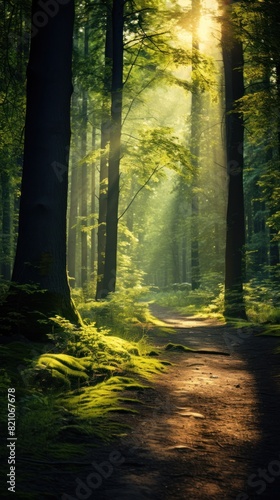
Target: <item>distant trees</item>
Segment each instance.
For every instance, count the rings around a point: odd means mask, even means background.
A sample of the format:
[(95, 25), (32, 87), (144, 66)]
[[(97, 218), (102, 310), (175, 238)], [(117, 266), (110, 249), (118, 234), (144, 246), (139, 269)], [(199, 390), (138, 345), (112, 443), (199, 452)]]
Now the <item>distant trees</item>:
[(25, 106), (25, 91), (24, 87), (26, 63), (27, 63), (29, 43), (28, 38), (28, 28), (24, 21), (25, 15), (28, 10), (28, 2), (22, 2), (15, 7), (8, 2), (2, 2), (0, 9), (0, 29), (1, 33), (0, 50), (0, 160), (1, 166), (0, 185), (0, 274), (7, 280), (11, 279), (12, 266), (15, 253), (15, 245), (17, 233), (18, 210), (20, 175), (22, 164), (23, 131)]
[[(246, 45), (246, 77), (247, 91), (245, 96), (242, 100), (242, 111), (246, 120), (246, 134), (245, 155), (247, 167), (245, 174), (245, 187), (248, 200), (247, 207), (248, 231), (248, 247), (249, 255), (248, 278), (263, 279), (271, 278), (277, 281), (279, 270), (280, 208), (278, 191), (280, 182), (279, 167), (280, 160), (279, 115), (280, 104), (279, 79), (280, 60), (278, 47), (279, 43), (279, 32), (277, 28), (279, 21), (279, 6), (277, 1), (260, 2), (247, 5), (245, 1), (238, 12), (238, 17), (243, 19), (240, 31)], [(258, 110), (255, 114), (256, 105)]]

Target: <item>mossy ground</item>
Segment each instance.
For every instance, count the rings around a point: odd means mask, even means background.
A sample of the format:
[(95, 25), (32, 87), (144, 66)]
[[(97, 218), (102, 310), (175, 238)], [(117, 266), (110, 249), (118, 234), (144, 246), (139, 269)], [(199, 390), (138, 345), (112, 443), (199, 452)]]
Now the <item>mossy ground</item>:
[(149, 381), (154, 374), (164, 371), (166, 362), (160, 360), (156, 351), (152, 351), (143, 334), (143, 326), (138, 323), (131, 328), (133, 341), (114, 335), (111, 329), (97, 328), (93, 323), (78, 329), (62, 318), (54, 318), (59, 328), (50, 334), (49, 342), (43, 344), (27, 341), (12, 342), (0, 346), (1, 369), (0, 373), (1, 403), (0, 421), (5, 426), (7, 422), (7, 387), (14, 387), (16, 392), (16, 435), (20, 437), (17, 449), (17, 455), (38, 460), (43, 457), (53, 460), (62, 457), (70, 460), (84, 455), (88, 447), (86, 436), (90, 437), (91, 447), (96, 440), (110, 441), (124, 432), (124, 428), (115, 416), (120, 413), (137, 411), (137, 394), (147, 389)]

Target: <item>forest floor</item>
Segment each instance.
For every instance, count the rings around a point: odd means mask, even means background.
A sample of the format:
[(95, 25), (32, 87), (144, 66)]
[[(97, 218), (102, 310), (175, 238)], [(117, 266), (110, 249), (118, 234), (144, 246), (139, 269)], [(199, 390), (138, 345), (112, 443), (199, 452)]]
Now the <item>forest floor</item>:
[(202, 353), (161, 350), (160, 357), (172, 363), (164, 373), (152, 378), (149, 389), (136, 393), (141, 403), (135, 406), (139, 413), (119, 415), (119, 419), (132, 428), (122, 437), (109, 445), (94, 448), (91, 454), (80, 462), (70, 467), (62, 462), (55, 464), (29, 464), (29, 473), (36, 472), (36, 484), (42, 486), (41, 498), (116, 500), (180, 500), (233, 499), (237, 500), (256, 499), (280, 499), (280, 356), (273, 353), (280, 342), (278, 337), (258, 336), (256, 331), (247, 328), (237, 330), (212, 319), (185, 317), (161, 307), (152, 305), (152, 314), (165, 322), (168, 328), (149, 330), (149, 343), (163, 349), (169, 342), (207, 351)]

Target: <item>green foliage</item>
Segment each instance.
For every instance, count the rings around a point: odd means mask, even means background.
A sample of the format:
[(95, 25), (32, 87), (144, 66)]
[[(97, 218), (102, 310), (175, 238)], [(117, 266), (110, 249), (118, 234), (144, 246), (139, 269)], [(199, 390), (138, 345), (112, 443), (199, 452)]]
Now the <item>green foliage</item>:
[[(134, 334), (138, 339), (143, 337), (148, 311), (147, 303), (142, 300), (147, 293), (148, 289), (143, 283), (143, 272), (137, 270), (132, 268), (130, 257), (123, 253), (119, 259), (119, 278), (116, 292), (109, 294), (107, 299), (99, 302), (91, 301), (78, 305), (78, 309), (85, 321), (94, 321), (98, 328), (108, 328), (113, 335), (118, 335), (124, 338), (130, 339)], [(123, 248), (126, 249), (126, 244), (123, 240)], [(133, 326), (138, 327), (138, 333)]]
[(37, 458), (67, 458), (83, 455), (86, 451), (86, 436), (107, 441), (123, 433), (124, 429), (121, 423), (116, 421), (115, 414), (120, 413), (135, 412), (136, 397), (127, 397), (127, 391), (137, 393), (147, 389), (146, 385), (137, 381), (138, 376), (146, 380), (165, 369), (165, 363), (150, 357), (142, 338), (141, 342), (132, 342), (109, 334), (108, 330), (98, 330), (92, 325), (85, 326), (79, 330), (64, 319), (57, 317), (53, 319), (60, 327), (56, 333), (50, 336), (53, 343), (39, 346), (31, 343), (14, 342), (0, 347), (0, 356), (2, 367), (0, 374), (0, 401), (1, 405), (0, 418), (1, 424), (6, 422), (6, 409), (7, 387), (16, 387), (17, 415), (17, 433), (22, 437), (17, 447), (18, 456)]
[[(148, 297), (160, 305), (171, 308), (185, 314), (197, 314), (205, 316), (214, 316), (221, 319), (223, 317), (224, 305), (224, 284), (217, 285), (215, 282), (210, 281), (207, 287), (207, 280), (204, 280), (204, 287), (194, 291), (181, 291), (178, 289), (160, 292), (152, 294)], [(245, 284), (245, 297), (248, 320), (254, 324), (274, 324), (276, 325), (280, 323), (280, 302), (278, 281), (267, 279), (258, 280), (253, 278), (249, 283)]]
[(190, 171), (192, 170), (191, 163), (191, 155), (189, 149), (183, 146), (170, 128), (164, 127), (149, 129), (142, 128), (141, 134), (140, 151), (141, 157), (145, 159), (145, 163), (150, 166), (154, 164), (157, 166), (171, 168), (180, 174), (186, 171), (186, 168), (189, 172), (187, 177), (190, 181)]
[(215, 295), (212, 291), (205, 289), (200, 289), (188, 291), (168, 291), (157, 293), (154, 297), (156, 303), (163, 306), (172, 308), (181, 312), (185, 314), (198, 314), (207, 315), (208, 310), (207, 309), (209, 305), (215, 297)]
[(260, 281), (253, 279), (246, 285), (245, 289), (246, 295), (245, 294), (248, 318), (255, 323), (272, 323), (280, 324), (280, 297), (278, 283), (268, 280), (270, 279)]

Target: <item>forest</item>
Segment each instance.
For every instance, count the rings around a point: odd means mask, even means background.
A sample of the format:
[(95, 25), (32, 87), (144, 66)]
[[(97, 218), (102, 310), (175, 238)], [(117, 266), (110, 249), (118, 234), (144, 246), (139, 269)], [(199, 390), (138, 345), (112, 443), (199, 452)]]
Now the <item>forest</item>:
[(279, 498), (280, 450), (279, 420), (280, 414), (280, 265), (279, 261), (280, 235), (280, 14), (278, 0), (3, 0), (0, 5), (0, 342), (1, 497), (27, 499), (169, 500)]

